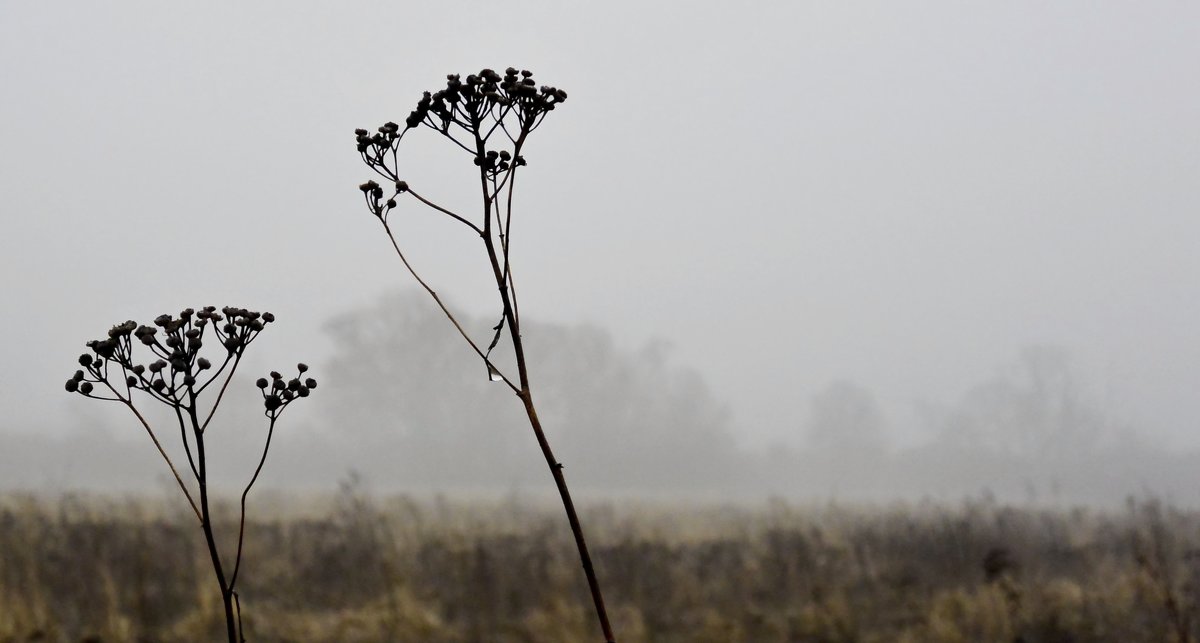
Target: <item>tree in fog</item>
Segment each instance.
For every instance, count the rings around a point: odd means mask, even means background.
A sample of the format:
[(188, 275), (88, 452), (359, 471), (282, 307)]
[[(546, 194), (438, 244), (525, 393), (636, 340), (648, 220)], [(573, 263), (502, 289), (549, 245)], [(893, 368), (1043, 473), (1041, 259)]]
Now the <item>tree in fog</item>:
[[(478, 364), (462, 359), (464, 350), (454, 329), (414, 291), (386, 297), (370, 309), (339, 316), (326, 327), (336, 348), (328, 373), (339, 385), (330, 387), (332, 421), (372, 456), (395, 463), (404, 479), (440, 485), (494, 484), (496, 477), (513, 482), (536, 481), (536, 450), (529, 444), (523, 416), (497, 401), (512, 395), (506, 387), (498, 386)], [(664, 345), (652, 343), (639, 351), (621, 350), (606, 331), (587, 325), (569, 326), (525, 321), (527, 352), (543, 396), (539, 412), (569, 463), (573, 478), (590, 485), (645, 490), (716, 485), (738, 465), (727, 411), (697, 371), (673, 364)], [(486, 328), (494, 322), (455, 312), (465, 328)], [(386, 472), (364, 464), (363, 470)], [(466, 394), (446, 396), (447, 389)]]
[(1081, 391), (1067, 351), (1059, 347), (1033, 346), (1022, 351), (1017, 362), (1001, 373), (969, 390), (955, 408), (942, 419), (942, 434), (951, 444), (1023, 457), (1054, 457), (1069, 453), (1079, 454), (1091, 450), (1095, 445), (1104, 423), (1103, 415), (1087, 402)]
[(806, 428), (807, 441), (810, 448), (821, 453), (863, 457), (880, 455), (884, 449), (883, 416), (874, 397), (867, 389), (848, 381), (836, 381), (829, 384), (811, 399)]

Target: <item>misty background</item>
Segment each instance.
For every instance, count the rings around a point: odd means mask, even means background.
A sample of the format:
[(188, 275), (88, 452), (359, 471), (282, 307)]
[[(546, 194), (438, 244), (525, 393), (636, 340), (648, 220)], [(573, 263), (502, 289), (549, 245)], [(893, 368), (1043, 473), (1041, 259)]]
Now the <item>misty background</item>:
[[(261, 434), (251, 383), (256, 373), (306, 360), (322, 385), (310, 402), (287, 413), (263, 483), (326, 490), (351, 469), (391, 489), (536, 490), (550, 484), (516, 402), (484, 373), (428, 299), (417, 294), (355, 189), (369, 174), (354, 152), (352, 129), (400, 119), (447, 75), (516, 65), (571, 93), (532, 140), (518, 193), (514, 257), (539, 409), (571, 480), (596, 493), (761, 497), (764, 493), (825, 498), (952, 496), (984, 490), (1023, 500), (1110, 502), (1146, 491), (1195, 502), (1200, 404), (1200, 252), (1200, 91), (1191, 79), (1200, 60), (1200, 7), (1164, 3), (844, 4), (790, 3), (744, 9), (721, 3), (444, 3), (418, 6), (268, 3), (195, 9), (149, 3), (0, 5), (0, 206), (6, 231), (0, 237), (0, 324), (9, 339), (0, 348), (0, 486), (9, 489), (149, 489), (162, 477), (150, 443), (129, 416), (61, 392), (85, 343), (118, 322), (210, 303), (270, 310), (280, 318), (248, 353), (244, 404), (224, 406), (231, 471)], [(421, 272), (484, 337), (493, 322), (494, 286), (473, 240), (428, 211), (406, 204), (400, 240)], [(472, 211), (471, 165), (427, 131), (405, 139), (410, 185), (455, 210)]]

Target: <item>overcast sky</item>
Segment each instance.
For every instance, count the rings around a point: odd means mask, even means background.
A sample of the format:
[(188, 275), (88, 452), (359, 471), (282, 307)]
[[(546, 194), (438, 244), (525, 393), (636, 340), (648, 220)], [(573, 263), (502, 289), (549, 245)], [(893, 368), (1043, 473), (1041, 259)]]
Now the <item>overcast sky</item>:
[[(888, 2), (665, 3), (606, 2), (248, 3), (1, 3), (0, 8), (0, 210), (0, 323), (7, 339), (0, 346), (0, 430), (57, 430), (95, 409), (60, 390), (84, 344), (117, 321), (213, 303), (273, 310), (280, 320), (253, 350), (261, 363), (318, 362), (330, 351), (320, 328), (326, 319), (409, 283), (355, 187), (369, 176), (354, 151), (352, 129), (404, 118), (424, 89), (437, 89), (446, 75), (517, 65), (571, 94), (532, 139), (518, 192), (515, 267), (525, 315), (548, 321), (596, 323), (631, 348), (657, 337), (673, 342), (677, 361), (698, 368), (729, 407), (747, 445), (797, 440), (809, 397), (832, 379), (853, 379), (880, 397), (897, 441), (922, 436), (912, 409), (918, 400), (950, 402), (1033, 343), (1069, 349), (1105, 411), (1154, 438), (1200, 447), (1200, 120), (1200, 4), (1180, 2)], [(429, 212), (409, 207), (402, 233), (427, 278), (461, 307), (482, 313), (495, 293), (473, 241)], [(465, 211), (473, 206), (469, 162), (424, 131), (408, 157), (409, 182), (424, 194)]]

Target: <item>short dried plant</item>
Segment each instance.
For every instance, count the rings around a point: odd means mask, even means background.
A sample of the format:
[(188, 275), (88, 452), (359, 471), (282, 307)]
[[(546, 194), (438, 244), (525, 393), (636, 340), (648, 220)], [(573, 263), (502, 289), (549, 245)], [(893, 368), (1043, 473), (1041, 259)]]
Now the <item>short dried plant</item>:
[[(246, 522), (246, 503), (250, 491), (262, 472), (279, 416), (294, 402), (309, 395), (318, 383), (305, 375), (308, 366), (298, 363), (296, 376), (287, 380), (277, 371), (255, 381), (262, 397), (267, 426), (259, 462), (241, 492), (237, 540), (232, 559), (222, 555), (216, 541), (211, 504), (208, 459), (206, 449), (207, 430), (249, 345), (275, 318), (270, 312), (259, 313), (241, 308), (208, 306), (198, 311), (188, 307), (176, 316), (161, 314), (150, 326), (128, 321), (112, 327), (106, 338), (87, 342), (88, 351), (77, 359), (81, 367), (65, 384), (66, 390), (92, 399), (115, 402), (128, 408), (142, 425), (172, 473), (202, 529), (223, 603), (227, 635), (230, 643), (244, 643), (240, 599), (236, 588), (241, 568)], [(159, 436), (137, 404), (147, 399), (166, 405), (176, 420), (192, 483), (185, 480), (160, 441)], [(201, 397), (212, 386), (217, 392), (211, 402)], [(139, 351), (150, 355), (147, 363), (133, 355), (137, 345)]]

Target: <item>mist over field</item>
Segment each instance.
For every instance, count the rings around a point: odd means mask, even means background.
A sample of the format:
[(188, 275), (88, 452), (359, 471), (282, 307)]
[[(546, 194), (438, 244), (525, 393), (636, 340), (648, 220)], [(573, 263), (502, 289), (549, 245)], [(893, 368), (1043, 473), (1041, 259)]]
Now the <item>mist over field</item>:
[(1200, 642), (1200, 106), (1200, 3), (1089, 0), (966, 2), (473, 1), (325, 3), (269, 0), (249, 3), (0, 1), (0, 642), (519, 643), (977, 643)]
[[(1029, 345), (958, 398), (921, 408), (930, 439), (897, 445), (889, 432), (891, 420), (869, 388), (849, 380), (833, 380), (807, 397), (786, 401), (804, 410), (793, 442), (760, 447), (741, 442), (728, 402), (699, 370), (679, 360), (665, 341), (627, 347), (601, 327), (531, 322), (524, 327), (541, 416), (572, 481), (587, 497), (751, 501), (772, 497), (808, 502), (885, 502), (904, 498), (950, 501), (969, 495), (1040, 506), (1121, 505), (1127, 497), (1159, 496), (1187, 506), (1200, 500), (1194, 480), (1200, 452), (1164, 450), (1104, 413), (1101, 400), (1063, 348)], [(308, 408), (282, 420), (263, 483), (279, 490), (327, 493), (350, 475), (360, 476), (375, 493), (453, 493), (470, 497), (543, 496), (550, 490), (542, 458), (512, 392), (493, 381), (424, 292), (409, 290), (386, 295), (370, 306), (333, 317), (323, 325), (336, 356), (313, 366), (321, 384)], [(0, 438), (0, 486), (8, 490), (89, 491), (157, 493), (165, 483), (158, 458), (143, 431), (115, 407), (81, 419), (61, 435), (5, 435)], [(221, 411), (210, 439), (220, 480), (240, 481), (252, 468), (266, 431), (257, 395), (247, 379)], [(483, 335), (494, 322), (489, 318), (466, 316), (463, 327)], [(159, 431), (168, 431), (175, 420), (159, 416)], [(512, 357), (498, 349), (498, 364)]]
[[(353, 469), (381, 491), (544, 492), (550, 481), (515, 400), (496, 385), (403, 272), (355, 189), (369, 175), (354, 150), (353, 129), (403, 119), (423, 91), (484, 66), (528, 68), (572, 96), (536, 133), (517, 195), (514, 261), (533, 363), (534, 393), (569, 476), (586, 494), (756, 499), (769, 495), (815, 499), (951, 498), (988, 493), (1016, 501), (1118, 503), (1131, 493), (1195, 502), (1200, 406), (1200, 217), (1200, 91), (1190, 79), (1200, 58), (1195, 6), (1094, 3), (775, 5), (595, 3), (448, 3), (410, 7), (261, 4), (207, 10), (160, 5), (6, 4), (0, 10), (0, 100), (1, 324), (9, 338), (0, 349), (0, 490), (156, 490), (162, 474), (151, 445), (132, 418), (61, 392), (85, 343), (119, 322), (211, 304), (270, 310), (280, 318), (247, 356), (247, 375), (217, 427), (230, 469), (243, 475), (262, 436), (249, 375), (307, 360), (323, 386), (305, 407), (288, 412), (262, 483), (286, 489), (329, 490)], [(400, 239), (416, 266), (485, 340), (495, 323), (494, 290), (471, 237), (409, 202), (395, 215)], [(458, 211), (474, 211), (467, 167), (431, 137), (414, 136), (403, 168), (412, 187)], [(370, 35), (372, 25), (394, 25), (399, 32)]]

